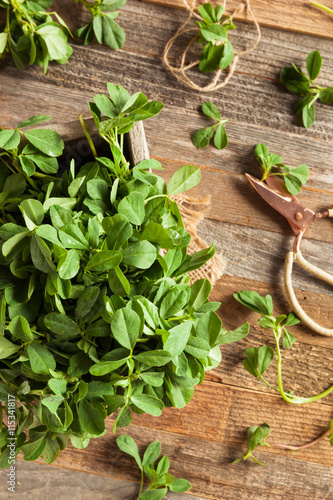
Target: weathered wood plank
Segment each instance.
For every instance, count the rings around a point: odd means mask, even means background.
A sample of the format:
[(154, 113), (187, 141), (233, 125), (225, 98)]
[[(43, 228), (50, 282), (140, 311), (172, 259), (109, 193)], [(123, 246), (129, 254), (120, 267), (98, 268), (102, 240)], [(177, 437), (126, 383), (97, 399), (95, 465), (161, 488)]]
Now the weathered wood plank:
[[(296, 33), (309, 34), (330, 39), (333, 39), (333, 32), (332, 27), (333, 23), (332, 16), (316, 8), (304, 0), (297, 0), (291, 4), (286, 0), (274, 0), (274, 2), (268, 2), (264, 0), (251, 0), (251, 7), (259, 24), (264, 27), (276, 28), (291, 31)], [(57, 11), (73, 31), (77, 28), (89, 22), (91, 18), (88, 11), (81, 5), (75, 5), (74, 0), (55, 0), (53, 4), (53, 10)], [(148, 18), (160, 7), (185, 10), (185, 8), (183, 0), (132, 0), (133, 3), (137, 3), (136, 10), (140, 9), (145, 12)], [(241, 0), (228, 0), (226, 7), (226, 15), (232, 14), (241, 4)], [(251, 16), (246, 11), (242, 11), (234, 18), (236, 22), (242, 21), (248, 23), (253, 23)], [(126, 14), (131, 7), (126, 6), (120, 10), (120, 24), (126, 28), (127, 21)], [(325, 0), (325, 5), (333, 8), (332, 0)], [(212, 5), (220, 4), (221, 0), (211, 0)], [(204, 0), (197, 0), (197, 6), (204, 2)], [(1, 22), (3, 22), (3, 15), (1, 11), (0, 16)], [(180, 13), (177, 11), (177, 17), (180, 18)], [(193, 0), (188, 0), (189, 5)], [(69, 15), (69, 13), (75, 13), (75, 15)], [(144, 3), (149, 5), (142, 5)]]
[[(250, 185), (243, 174), (222, 170), (218, 164), (216, 168), (199, 165), (202, 175), (201, 183), (192, 192), (194, 196), (211, 195), (211, 207), (209, 211), (209, 218), (214, 220), (228, 222), (249, 227), (291, 235), (292, 231), (288, 222), (265, 202)], [(70, 140), (70, 145), (65, 148), (66, 155), (73, 155), (78, 167), (84, 159), (86, 154), (90, 154), (90, 148), (85, 138), (79, 120), (67, 123), (42, 124), (41, 128), (50, 127), (60, 133), (65, 142)], [(313, 208), (330, 207), (333, 199), (331, 191), (305, 187), (297, 197), (304, 206)], [(147, 144), (142, 138), (144, 133), (142, 122), (138, 122), (129, 133), (130, 151), (136, 151), (132, 160), (135, 165), (150, 155)], [(310, 226), (304, 237), (327, 242), (332, 242), (331, 227), (331, 221), (327, 219)], [(164, 168), (163, 177), (168, 181), (175, 171), (183, 164), (188, 163), (156, 157), (162, 164)], [(103, 146), (103, 141), (98, 135), (93, 119), (86, 119), (86, 125), (89, 131), (93, 135), (97, 149)], [(244, 165), (244, 169), (255, 174), (260, 172), (258, 167), (250, 162), (250, 166)], [(249, 152), (249, 157), (252, 161), (254, 155)], [(309, 184), (316, 177), (312, 174)], [(193, 155), (193, 151), (189, 151), (189, 155)], [(207, 152), (214, 148), (210, 146)], [(230, 164), (226, 167), (230, 169)]]
[[(211, 124), (209, 120), (201, 116), (197, 112), (179, 111), (168, 108), (163, 110), (161, 115), (152, 120), (145, 123), (145, 130), (151, 155), (158, 158), (181, 162), (191, 162), (203, 167), (242, 175), (246, 172), (258, 177), (260, 172), (254, 154), (254, 148), (257, 143), (263, 143), (267, 145), (270, 151), (281, 155), (287, 164), (295, 167), (302, 163), (308, 165), (310, 169), (310, 177), (307, 185), (311, 190), (314, 205), (321, 200), (316, 200), (317, 190), (320, 197), (322, 191), (333, 192), (331, 152), (331, 143), (297, 135), (281, 130), (276, 131), (268, 126), (263, 127), (242, 122), (229, 121), (226, 125), (229, 141), (227, 148), (221, 152), (211, 145), (203, 149), (196, 149), (191, 142), (191, 135), (196, 131)], [(214, 102), (221, 108), (218, 101)], [(222, 111), (223, 116), (229, 116)]]
[[(259, 279), (272, 285), (283, 286), (283, 266), (286, 253), (293, 247), (294, 236), (282, 235), (249, 227), (223, 222), (218, 222), (205, 219), (205, 223), (200, 225), (198, 233), (208, 243), (215, 242), (217, 251), (227, 259), (226, 273), (231, 275), (248, 279)], [(302, 252), (314, 264), (328, 271), (333, 269), (332, 244), (306, 239), (302, 242)], [(295, 265), (293, 273), (293, 283), (295, 288), (324, 293), (332, 296), (332, 287), (302, 270), (299, 266)]]
[[(229, 330), (234, 330), (241, 324), (247, 321), (252, 325), (255, 325), (259, 317), (257, 313), (251, 311), (237, 302), (233, 297), (233, 293), (242, 290), (251, 290), (256, 291), (262, 295), (271, 294), (274, 305), (274, 311), (276, 315), (283, 314), (290, 311), (290, 307), (283, 287), (277, 286), (255, 280), (237, 277), (225, 274), (217, 283), (212, 291), (210, 298), (212, 301), (221, 301), (221, 306), (218, 312), (224, 323), (225, 328)], [(322, 321), (325, 326), (330, 327), (333, 319), (331, 313), (331, 297), (324, 294), (315, 293), (307, 290), (296, 290), (297, 297), (309, 315), (314, 318), (316, 322)], [(332, 349), (332, 339), (316, 334), (306, 326), (301, 324), (293, 327), (293, 331), (299, 342), (313, 346), (321, 346), (327, 349)], [(226, 345), (223, 349), (227, 349)]]
[[(274, 0), (274, 2), (268, 2), (264, 0), (251, 0), (251, 7), (258, 22), (265, 26), (283, 29), (301, 33), (307, 33), (328, 38), (333, 38), (332, 17), (316, 8), (304, 0), (296, 0), (292, 3), (285, 0)], [(140, 0), (144, 2), (182, 9), (185, 9), (183, 0)], [(236, 10), (241, 3), (241, 0), (228, 0), (226, 7), (226, 14), (230, 15)], [(245, 20), (251, 22), (251, 17), (242, 11), (235, 19)], [(329, 7), (333, 8), (333, 4), (331, 0), (326, 0), (325, 4)], [(220, 0), (211, 0), (212, 5), (221, 4)], [(198, 7), (205, 0), (200, 0), (197, 3)], [(190, 0), (187, 2), (191, 4)]]
[[(61, 121), (75, 119), (79, 111), (88, 113), (88, 101), (95, 92), (105, 92), (107, 80), (119, 82), (128, 87), (130, 91), (143, 90), (151, 98), (160, 99), (165, 102), (167, 109), (161, 116), (145, 124), (152, 154), (162, 157), (167, 150), (171, 158), (221, 168), (221, 164), (228, 164), (228, 170), (241, 173), (248, 169), (256, 171), (252, 150), (256, 142), (265, 142), (276, 152), (282, 152), (286, 162), (296, 165), (300, 162), (309, 164), (312, 174), (309, 186), (320, 189), (332, 188), (331, 163), (331, 146), (328, 140), (332, 136), (333, 108), (316, 103), (317, 121), (309, 131), (299, 127), (299, 118), (291, 116), (291, 107), (296, 98), (287, 92), (274, 79), (283, 65), (293, 62), (304, 64), (305, 55), (314, 48), (313, 37), (283, 33), (277, 30), (265, 30), (259, 53), (243, 59), (231, 85), (209, 97), (218, 105), (224, 115), (231, 120), (227, 125), (230, 143), (227, 149), (221, 153), (212, 147), (201, 151), (195, 150), (190, 140), (191, 134), (200, 127), (207, 125), (208, 121), (197, 114), (199, 107), (206, 96), (184, 89), (160, 64), (160, 53), (170, 30), (175, 29), (177, 24), (172, 10), (149, 6), (132, 0), (124, 10), (129, 33), (125, 50), (114, 52), (95, 44), (90, 47), (77, 46), (70, 64), (66, 66), (52, 65), (46, 77), (41, 77), (40, 68), (30, 68), (25, 72), (19, 72), (10, 65), (3, 68), (0, 101), (2, 108), (1, 125), (14, 126), (20, 120), (43, 109)], [(316, 47), (325, 52), (322, 84), (332, 82), (333, 43), (326, 40), (316, 39)], [(152, 23), (150, 41), (153, 45), (152, 50), (138, 34), (147, 15)], [(239, 35), (243, 44), (254, 35), (242, 24)], [(16, 79), (24, 76), (24, 92)], [(21, 116), (24, 108), (26, 115)], [(152, 15), (157, 8), (156, 16)]]
[[(289, 236), (294, 234), (288, 222), (264, 201), (252, 187), (246, 179), (243, 173), (225, 171), (224, 168), (229, 168), (230, 164), (216, 168), (203, 166), (195, 162), (200, 167), (202, 179), (199, 185), (191, 191), (191, 195), (199, 197), (207, 194), (211, 195), (211, 206), (206, 216), (211, 219), (267, 231), (280, 233)], [(306, 207), (317, 209), (331, 206), (333, 198), (333, 192), (305, 187), (298, 196), (299, 201)], [(332, 221), (328, 219), (323, 219), (309, 227), (303, 237), (326, 242), (332, 242)], [(163, 165), (164, 171), (160, 174), (168, 181), (173, 173), (183, 164), (188, 163), (177, 160), (167, 160), (154, 155)], [(258, 166), (252, 165), (250, 160), (249, 165), (244, 164), (244, 172), (253, 172), (257, 178), (260, 173)], [(249, 159), (253, 159), (253, 153), (249, 152)], [(166, 156), (172, 156), (169, 148)]]
[[(3, 118), (9, 126), (21, 119), (16, 110), (26, 109), (26, 114), (30, 113), (30, 106), (45, 102), (56, 118), (74, 119), (79, 110), (88, 111), (87, 100), (96, 92), (105, 92), (105, 84), (107, 80), (124, 84), (130, 91), (143, 90), (152, 98), (161, 99), (169, 107), (197, 110), (205, 94), (196, 93), (177, 83), (173, 76), (160, 65), (161, 53), (170, 33), (175, 31), (179, 21), (185, 14), (175, 17), (172, 9), (151, 6), (131, 0), (122, 13), (123, 25), (127, 27), (128, 37), (124, 49), (116, 52), (105, 47), (94, 44), (88, 47), (77, 45), (70, 62), (65, 67), (52, 63), (46, 76), (42, 77), (40, 68), (32, 67), (25, 72), (18, 73), (10, 61), (3, 69), (2, 93), (4, 108)], [(291, 107), (296, 98), (287, 92), (276, 81), (281, 67), (292, 62), (304, 64), (306, 54), (315, 47), (324, 52), (324, 66), (321, 78), (323, 84), (332, 82), (331, 72), (333, 53), (333, 45), (331, 41), (313, 38), (309, 36), (264, 29), (262, 42), (256, 52), (243, 58), (238, 67), (238, 72), (229, 86), (211, 95), (212, 99), (220, 106), (223, 98), (223, 113), (236, 123), (251, 124), (266, 126), (273, 131), (279, 130), (298, 133), (307, 137), (318, 137), (327, 141), (331, 133), (332, 107), (316, 103), (317, 119), (315, 124), (309, 131), (299, 127), (299, 119), (291, 116)], [(237, 37), (239, 45), (243, 46), (253, 40), (254, 33), (243, 23), (238, 30)], [(10, 77), (24, 77), (25, 86), (23, 94), (22, 88), (10, 81)], [(149, 30), (144, 37), (142, 27), (149, 25)], [(199, 74), (199, 81), (205, 81), (207, 76)], [(149, 43), (145, 43), (149, 32)], [(257, 112), (264, 108), (265, 112)]]
[[(21, 498), (32, 497), (36, 500), (53, 500), (56, 490), (57, 497), (63, 500), (71, 500), (75, 499), (86, 500), (106, 500), (136, 500), (139, 490), (139, 485), (133, 481), (133, 474), (128, 473), (127, 480), (116, 479), (109, 477), (99, 475), (97, 471), (89, 473), (66, 469), (55, 466), (48, 466), (44, 464), (20, 460), (16, 462), (16, 477), (17, 481), (15, 496)], [(177, 494), (170, 492), (165, 498), (169, 500), (203, 500), (203, 497), (194, 496), (190, 494)], [(5, 489), (5, 483), (4, 479), (5, 471), (0, 471), (0, 477), (1, 483), (0, 498), (5, 500), (10, 498)]]
[[(258, 453), (258, 458), (269, 462), (269, 467), (263, 468), (248, 464), (240, 468), (229, 466), (230, 462), (239, 455), (244, 448), (246, 427), (266, 421), (272, 424), (272, 443), (300, 444), (315, 438), (324, 431), (331, 415), (331, 408), (325, 405), (313, 404), (305, 408), (283, 404), (277, 396), (261, 394), (209, 382), (205, 382), (198, 387), (191, 403), (184, 410), (164, 409), (162, 418), (155, 418), (148, 415), (135, 416), (132, 426), (120, 432), (132, 435), (138, 442), (140, 451), (152, 440), (157, 439), (162, 442), (162, 451), (170, 456), (173, 471), (193, 482), (192, 494), (212, 498), (226, 498), (218, 496), (221, 479), (226, 487), (251, 489), (249, 481), (253, 472), (258, 477), (252, 489), (266, 488), (265, 481), (270, 482), (272, 475), (281, 475), (282, 483), (276, 485), (275, 495), (281, 494), (285, 486), (297, 488), (304, 471), (311, 475), (304, 486), (304, 498), (308, 497), (320, 487), (314, 476), (320, 469), (325, 486), (331, 475), (332, 451), (327, 440), (321, 442), (317, 445), (294, 455), (273, 447), (265, 449), (266, 453)], [(115, 446), (111, 430), (112, 422), (111, 417), (107, 422), (108, 433), (100, 439), (92, 440), (87, 450), (77, 450), (70, 447), (60, 454), (57, 460), (57, 466), (89, 472), (93, 471), (114, 478), (129, 479), (137, 479), (138, 475), (129, 459), (120, 453)], [(208, 480), (211, 488), (205, 492), (202, 486), (206, 485)], [(293, 477), (293, 486), (289, 480)]]
[[(265, 394), (206, 381), (197, 387), (194, 397), (187, 407), (179, 410), (175, 409), (163, 409), (163, 418), (154, 418), (146, 414), (134, 417), (133, 424), (157, 430), (162, 430), (172, 433), (177, 433), (199, 439), (244, 447), (244, 438), (248, 426), (261, 424), (266, 421), (272, 426), (271, 442), (293, 445), (303, 444), (319, 436), (329, 425), (332, 410), (329, 406), (316, 403), (309, 405), (290, 405), (281, 401), (279, 396)], [(296, 461), (306, 461), (328, 465), (332, 465), (332, 451), (328, 441), (324, 440), (317, 445), (292, 455)], [(271, 455), (291, 456), (290, 452), (272, 447), (266, 450)]]

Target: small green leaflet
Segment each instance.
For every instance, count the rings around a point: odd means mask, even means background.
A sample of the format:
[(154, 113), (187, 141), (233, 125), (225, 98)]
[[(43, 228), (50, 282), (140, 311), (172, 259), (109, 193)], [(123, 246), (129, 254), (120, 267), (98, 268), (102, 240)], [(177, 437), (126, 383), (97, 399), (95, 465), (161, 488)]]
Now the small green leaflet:
[(122, 435), (117, 437), (117, 445), (121, 451), (133, 457), (135, 460), (137, 464), (140, 469), (142, 468), (142, 463), (139, 454), (137, 446), (134, 440), (131, 436), (126, 435)]
[(4, 149), (5, 150), (11, 150), (17, 148), (20, 142), (20, 136), (17, 130), (1, 130), (0, 133), (0, 148)]
[(115, 267), (119, 265), (123, 258), (121, 252), (117, 251), (109, 250), (101, 251), (99, 253), (95, 253), (87, 263), (87, 269), (93, 272), (95, 271), (100, 272), (106, 271)]
[(202, 108), (203, 113), (217, 122), (214, 125), (201, 129), (195, 132), (192, 137), (192, 141), (195, 146), (200, 149), (208, 146), (213, 136), (214, 136), (214, 144), (216, 148), (222, 150), (227, 146), (228, 142), (228, 137), (224, 125), (228, 120), (226, 119), (222, 119), (221, 115), (216, 105), (212, 102), (208, 101), (208, 102), (203, 103)]
[(55, 312), (47, 314), (44, 319), (44, 323), (46, 327), (60, 338), (69, 340), (76, 337), (82, 333), (78, 325), (72, 320), (65, 315)]
[(130, 266), (134, 266), (140, 269), (146, 269), (150, 268), (155, 260), (157, 255), (157, 251), (154, 245), (149, 242), (144, 240), (133, 244), (123, 251), (123, 264)]
[(296, 168), (292, 168), (284, 164), (282, 159), (283, 158), (275, 154), (269, 153), (268, 147), (263, 144), (257, 144), (255, 148), (255, 154), (260, 166), (262, 174), (262, 182), (268, 177), (277, 176), (281, 179), (281, 186), (283, 186), (284, 190), (291, 194), (296, 195), (300, 192), (301, 188), (307, 181), (309, 177), (309, 169), (307, 165), (302, 165)]
[(61, 155), (64, 148), (64, 144), (59, 134), (53, 130), (45, 129), (38, 129), (34, 130), (31, 130), (24, 133), (26, 138), (35, 148), (48, 156), (52, 157), (56, 157)]
[(70, 279), (74, 278), (77, 274), (80, 268), (80, 254), (74, 249), (72, 249), (67, 252), (64, 260), (59, 267), (58, 271), (60, 278), (65, 279)]
[(49, 371), (50, 369), (54, 370), (56, 367), (56, 363), (52, 354), (45, 346), (36, 342), (31, 342), (27, 347), (27, 352), (29, 359), (31, 368), (34, 373), (45, 375), (49, 375)]
[(124, 6), (127, 0), (109, 1), (108, 0), (103, 2), (96, 0), (91, 4), (81, 0), (76, 1), (82, 3), (92, 16), (92, 21), (86, 25), (76, 30), (75, 35), (79, 38), (83, 40), (86, 45), (92, 42), (94, 38), (99, 42), (97, 43), (108, 45), (111, 49), (116, 50), (122, 47), (125, 42), (125, 34), (123, 30), (114, 19), (118, 16), (119, 11), (114, 10)]
[(48, 115), (34, 115), (28, 119), (20, 122), (17, 127), (18, 129), (27, 127), (41, 123), (49, 120), (53, 118), (52, 117)]
[(4, 359), (10, 356), (20, 349), (20, 346), (14, 344), (1, 335), (0, 337), (0, 359)]
[(136, 343), (136, 341), (140, 333), (140, 319), (138, 315), (133, 311), (127, 308), (123, 308), (116, 311), (111, 323), (111, 327), (112, 333), (115, 339), (124, 347), (128, 349), (133, 349)]
[[(243, 363), (245, 369), (256, 378), (260, 378), (270, 389), (274, 389), (279, 392), (285, 401), (292, 404), (303, 404), (318, 400), (325, 396), (326, 392), (310, 397), (297, 397), (293, 392), (289, 393), (285, 393), (282, 375), (282, 357), (280, 345), (282, 340), (283, 347), (287, 349), (291, 348), (296, 339), (286, 328), (297, 324), (301, 322), (295, 313), (283, 314), (276, 317), (273, 316), (273, 304), (271, 296), (262, 297), (257, 292), (247, 291), (244, 291), (234, 294), (235, 299), (245, 306), (259, 313), (261, 317), (258, 322), (261, 327), (272, 330), (276, 347), (276, 351), (270, 346), (252, 347), (245, 350), (246, 358)], [(277, 362), (277, 369), (278, 387), (274, 387), (262, 377), (273, 359), (276, 354)]]
[(308, 54), (306, 61), (306, 66), (307, 74), (303, 73), (301, 69), (295, 66), (283, 68), (280, 73), (280, 81), (286, 88), (290, 92), (301, 97), (295, 104), (293, 108), (294, 113), (301, 113), (303, 126), (310, 129), (315, 120), (315, 115), (314, 102), (318, 99), (325, 104), (331, 104), (333, 101), (333, 87), (320, 87), (312, 81), (318, 77), (322, 64), (322, 58), (320, 52), (316, 50)]

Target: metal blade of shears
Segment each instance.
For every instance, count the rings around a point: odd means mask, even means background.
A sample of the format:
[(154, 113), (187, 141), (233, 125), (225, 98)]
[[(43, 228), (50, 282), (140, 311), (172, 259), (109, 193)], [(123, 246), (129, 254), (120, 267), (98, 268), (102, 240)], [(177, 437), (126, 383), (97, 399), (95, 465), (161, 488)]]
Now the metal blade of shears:
[(295, 234), (302, 232), (315, 220), (316, 214), (312, 210), (302, 206), (295, 196), (283, 193), (281, 189), (277, 190), (270, 187), (261, 181), (248, 174), (245, 174), (250, 183), (262, 198), (273, 208), (286, 218), (291, 226)]

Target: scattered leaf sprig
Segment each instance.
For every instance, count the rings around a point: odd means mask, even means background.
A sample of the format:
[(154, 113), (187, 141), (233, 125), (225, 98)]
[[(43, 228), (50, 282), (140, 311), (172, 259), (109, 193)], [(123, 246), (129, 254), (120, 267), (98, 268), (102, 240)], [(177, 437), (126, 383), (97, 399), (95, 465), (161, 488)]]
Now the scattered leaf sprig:
[[(169, 459), (167, 455), (162, 456), (156, 465), (155, 464), (161, 453), (161, 443), (158, 441), (154, 441), (147, 446), (142, 458), (140, 457), (137, 445), (132, 437), (128, 435), (122, 435), (117, 437), (116, 441), (120, 450), (134, 458), (141, 472), (141, 482), (139, 495), (137, 500), (162, 500), (169, 490), (173, 492), (186, 492), (192, 487), (188, 480), (180, 478), (176, 478), (168, 472), (170, 465)], [(143, 492), (144, 480), (144, 475), (149, 481), (148, 488)]]
[[(239, 302), (248, 308), (255, 311), (262, 316), (257, 323), (263, 328), (272, 330), (276, 345), (275, 353), (273, 348), (265, 345), (257, 348), (251, 347), (245, 351), (246, 358), (243, 363), (244, 368), (252, 375), (260, 380), (272, 389), (280, 393), (283, 399), (287, 402), (293, 404), (303, 404), (317, 401), (325, 397), (333, 391), (333, 385), (321, 393), (310, 397), (299, 397), (291, 393), (286, 393), (284, 390), (282, 376), (282, 357), (280, 344), (282, 339), (283, 348), (290, 349), (296, 340), (294, 336), (290, 333), (288, 328), (301, 322), (292, 311), (289, 315), (283, 314), (276, 317), (273, 316), (273, 304), (271, 296), (262, 297), (257, 292), (249, 291), (241, 291), (234, 294), (234, 298)], [(274, 357), (276, 353), (277, 363), (277, 371), (278, 387), (274, 386), (266, 381), (263, 376)]]
[(228, 142), (228, 137), (224, 125), (229, 119), (222, 119), (221, 115), (217, 107), (214, 103), (208, 101), (202, 104), (202, 109), (203, 113), (209, 117), (217, 121), (214, 125), (200, 129), (193, 134), (192, 139), (193, 144), (198, 148), (205, 148), (210, 142), (210, 141), (214, 135), (214, 144), (218, 149), (222, 150), (227, 146)]
[(280, 184), (288, 194), (297, 195), (300, 191), (302, 187), (307, 181), (309, 177), (309, 169), (307, 165), (300, 165), (299, 167), (293, 168), (284, 164), (281, 156), (269, 152), (268, 147), (263, 144), (257, 144), (255, 148), (255, 154), (260, 166), (262, 174), (262, 181), (269, 177), (275, 176), (279, 176), (285, 181)]
[(306, 61), (307, 74), (294, 64), (290, 67), (283, 68), (280, 73), (280, 82), (292, 93), (302, 98), (294, 104), (293, 111), (296, 114), (302, 112), (302, 122), (305, 128), (311, 127), (315, 120), (315, 113), (314, 102), (318, 99), (325, 104), (333, 104), (333, 87), (319, 87), (314, 81), (319, 75), (322, 64), (322, 58), (320, 52), (316, 50), (308, 54)]
[(101, 44), (106, 44), (112, 49), (116, 50), (122, 47), (125, 42), (125, 33), (124, 31), (115, 20), (119, 15), (119, 8), (123, 7), (126, 4), (126, 0), (93, 0), (93, 3), (85, 0), (75, 0), (77, 4), (80, 3), (88, 9), (92, 17), (92, 21), (86, 25), (76, 30), (75, 34), (79, 39), (84, 40), (84, 44), (86, 45), (90, 43), (95, 39)]
[[(43, 66), (44, 75), (47, 71), (48, 65), (50, 61), (55, 61), (60, 64), (64, 64), (72, 54), (73, 50), (68, 43), (68, 36), (71, 36), (70, 31), (63, 19), (55, 12), (47, 12), (45, 9), (52, 7), (53, 0), (0, 0), (0, 9), (6, 9), (6, 20), (4, 24), (0, 26), (0, 59), (6, 53), (10, 53), (17, 68), (25, 69), (24, 63), (35, 64)], [(55, 17), (56, 21), (51, 17)]]
[(204, 3), (198, 9), (198, 13), (202, 16), (202, 21), (194, 21), (199, 27), (198, 42), (205, 45), (199, 61), (199, 71), (206, 73), (216, 71), (218, 68), (222, 70), (228, 67), (232, 62), (234, 55), (233, 47), (231, 43), (228, 39), (228, 31), (236, 28), (232, 21), (231, 17), (222, 18), (224, 7), (220, 5), (214, 7), (209, 3)]
[[(226, 332), (216, 312), (220, 304), (208, 301), (212, 285), (204, 278), (190, 284), (189, 272), (199, 268), (215, 254), (214, 245), (193, 254), (187, 252), (191, 236), (185, 229), (177, 203), (171, 197), (194, 187), (200, 180), (200, 171), (196, 166), (186, 165), (173, 174), (168, 184), (151, 170), (163, 170), (158, 160), (145, 160), (135, 166), (125, 157), (124, 136), (136, 122), (157, 115), (164, 106), (158, 101), (150, 101), (140, 92), (130, 95), (123, 87), (108, 83), (108, 95), (95, 95), (90, 107), (99, 136), (104, 140), (105, 156), (99, 155), (82, 117), (80, 119), (92, 151), (92, 158), (78, 169), (73, 160), (60, 176), (58, 160), (65, 146), (59, 134), (49, 129), (29, 129), (25, 127), (42, 123), (48, 116), (38, 115), (20, 123), (16, 129), (0, 131), (0, 400), (7, 402), (9, 394), (16, 402), (16, 452), (22, 451), (26, 460), (36, 460), (41, 454), (47, 463), (53, 462), (70, 439), (75, 448), (86, 448), (90, 439), (105, 435), (105, 418), (118, 410), (113, 430), (131, 424), (133, 412), (161, 416), (164, 406), (185, 407), (194, 394), (194, 388), (204, 380), (205, 372), (217, 366), (221, 360), (220, 345), (242, 339), (248, 334), (249, 327), (247, 323), (234, 332)], [(8, 427), (4, 422), (0, 430), (0, 468), (9, 467)], [(13, 409), (5, 405), (8, 418)]]
[(247, 451), (243, 455), (232, 462), (232, 464), (235, 464), (242, 460), (246, 460), (251, 457), (257, 464), (266, 466), (267, 462), (261, 462), (253, 456), (253, 451), (260, 446), (268, 446), (288, 450), (292, 452), (296, 452), (300, 450), (303, 450), (316, 444), (322, 440), (328, 438), (332, 447), (333, 445), (333, 420), (331, 420), (328, 429), (318, 437), (310, 442), (298, 446), (276, 443), (267, 443), (266, 439), (267, 439), (271, 432), (270, 424), (265, 423), (260, 426), (253, 426), (247, 429)]
[(232, 464), (236, 464), (242, 460), (246, 460), (250, 457), (257, 464), (266, 466), (268, 464), (265, 462), (261, 462), (253, 456), (253, 451), (259, 446), (270, 446), (266, 441), (271, 432), (271, 429), (268, 423), (264, 423), (260, 426), (253, 426), (247, 429), (247, 451), (241, 456), (232, 462)]

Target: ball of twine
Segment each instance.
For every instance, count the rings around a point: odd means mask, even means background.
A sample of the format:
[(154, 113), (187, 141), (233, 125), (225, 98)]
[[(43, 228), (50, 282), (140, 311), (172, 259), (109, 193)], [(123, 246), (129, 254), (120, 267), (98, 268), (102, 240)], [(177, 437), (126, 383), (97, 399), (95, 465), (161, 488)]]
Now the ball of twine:
[[(204, 86), (200, 86), (189, 77), (186, 73), (188, 70), (199, 64), (199, 60), (186, 64), (185, 62), (188, 51), (193, 44), (198, 38), (198, 32), (189, 42), (182, 53), (180, 66), (176, 67), (171, 64), (169, 58), (169, 53), (175, 41), (181, 36), (192, 31), (198, 31), (197, 27), (188, 28), (187, 26), (193, 16), (202, 21), (202, 17), (195, 11), (197, 0), (193, 0), (190, 6), (187, 0), (183, 0), (184, 5), (189, 12), (188, 18), (184, 23), (170, 39), (166, 44), (163, 55), (163, 62), (174, 76), (180, 81), (192, 89), (203, 92), (210, 92), (224, 87), (228, 84), (234, 73), (240, 57), (253, 51), (260, 41), (261, 37), (260, 27), (250, 6), (250, 0), (244, 0), (234, 12), (231, 17), (237, 16), (246, 8), (250, 15), (253, 21), (257, 31), (257, 37), (254, 43), (247, 49), (243, 51), (238, 51), (234, 53), (235, 55), (229, 68), (229, 72), (222, 82), (220, 81), (222, 70), (217, 70), (211, 82)], [(223, 1), (223, 8), (226, 4), (226, 0)]]

